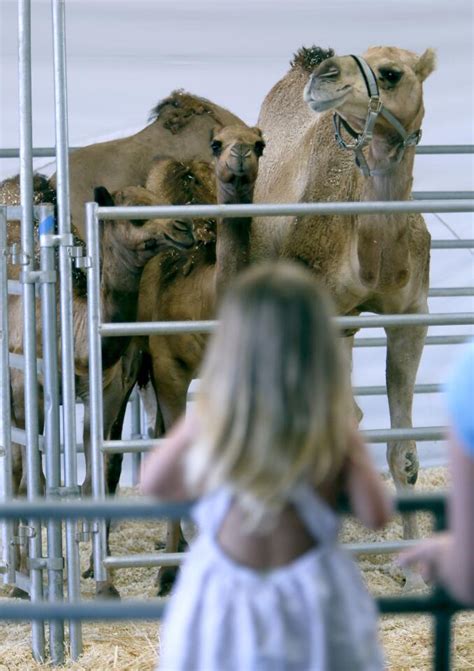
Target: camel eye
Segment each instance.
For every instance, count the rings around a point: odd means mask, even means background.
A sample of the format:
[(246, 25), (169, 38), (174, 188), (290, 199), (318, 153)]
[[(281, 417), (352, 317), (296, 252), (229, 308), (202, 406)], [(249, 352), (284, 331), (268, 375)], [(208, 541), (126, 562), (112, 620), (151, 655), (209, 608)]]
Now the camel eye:
[(222, 149), (222, 142), (218, 140), (213, 140), (211, 143), (211, 149), (214, 156), (218, 156), (220, 153)]
[(257, 141), (256, 143), (255, 141), (254, 149), (255, 153), (258, 157), (262, 156), (265, 146), (265, 142), (263, 141)]
[(399, 82), (403, 75), (402, 71), (395, 70), (388, 68), (380, 68), (379, 70), (380, 76), (390, 84), (394, 85)]

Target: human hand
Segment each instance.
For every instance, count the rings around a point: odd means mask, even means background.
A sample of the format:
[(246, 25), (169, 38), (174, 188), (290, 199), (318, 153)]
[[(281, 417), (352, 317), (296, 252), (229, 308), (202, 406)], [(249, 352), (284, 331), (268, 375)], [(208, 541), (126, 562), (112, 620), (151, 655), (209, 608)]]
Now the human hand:
[(453, 542), (452, 535), (447, 532), (437, 534), (432, 537), (421, 542), (400, 554), (397, 560), (398, 564), (403, 567), (413, 566), (417, 566), (425, 582), (431, 582), (440, 579), (441, 569), (444, 560)]

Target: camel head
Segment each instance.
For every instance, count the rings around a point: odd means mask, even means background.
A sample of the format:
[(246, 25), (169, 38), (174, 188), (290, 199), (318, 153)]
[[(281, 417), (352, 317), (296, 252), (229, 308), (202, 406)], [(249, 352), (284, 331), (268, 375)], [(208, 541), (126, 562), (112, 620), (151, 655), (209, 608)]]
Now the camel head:
[[(379, 90), (380, 102), (401, 124), (406, 130), (411, 132), (420, 128), (424, 112), (422, 96), (422, 84), (435, 68), (435, 52), (429, 48), (420, 56), (413, 52), (393, 47), (372, 47), (363, 54), (363, 58), (373, 71)], [(313, 111), (320, 112), (331, 109), (336, 111), (359, 134), (364, 127), (368, 113), (369, 98), (368, 87), (364, 73), (353, 56), (333, 56), (325, 60), (313, 71), (305, 88), (304, 99)], [(393, 126), (380, 114), (375, 125), (376, 130), (389, 129), (393, 133)]]
[[(126, 253), (133, 256), (137, 266), (143, 265), (151, 258), (164, 249), (172, 247), (184, 250), (189, 250), (194, 246), (195, 242), (191, 221), (164, 219), (154, 219), (144, 220), (132, 219), (130, 220), (105, 220), (102, 235), (103, 244), (112, 245), (121, 249)], [(101, 206), (150, 206), (159, 204), (155, 194), (142, 187), (128, 187), (116, 192), (112, 196), (104, 186), (94, 189), (94, 200)]]
[(216, 175), (219, 182), (228, 183), (237, 181), (254, 184), (257, 177), (259, 160), (263, 153), (265, 145), (260, 129), (256, 127), (248, 127), (242, 124), (236, 124), (214, 129), (211, 134), (211, 149), (215, 159)]

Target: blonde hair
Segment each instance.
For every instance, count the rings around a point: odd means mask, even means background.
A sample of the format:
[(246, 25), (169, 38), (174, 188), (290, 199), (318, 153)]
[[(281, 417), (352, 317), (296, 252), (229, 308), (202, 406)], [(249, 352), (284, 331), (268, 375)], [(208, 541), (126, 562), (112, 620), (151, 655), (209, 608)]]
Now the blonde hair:
[(220, 313), (220, 323), (209, 345), (202, 369), (197, 411), (202, 431), (199, 439), (190, 451), (187, 466), (188, 483), (208, 491), (225, 484), (231, 486), (251, 521), (257, 523), (268, 513), (280, 510), (290, 490), (304, 479), (318, 486), (340, 470), (345, 455), (352, 407), (348, 390), (348, 379), (341, 355), (338, 337), (331, 321), (332, 311), (330, 302), (309, 271), (294, 263), (278, 262), (254, 267), (242, 274), (225, 296)]

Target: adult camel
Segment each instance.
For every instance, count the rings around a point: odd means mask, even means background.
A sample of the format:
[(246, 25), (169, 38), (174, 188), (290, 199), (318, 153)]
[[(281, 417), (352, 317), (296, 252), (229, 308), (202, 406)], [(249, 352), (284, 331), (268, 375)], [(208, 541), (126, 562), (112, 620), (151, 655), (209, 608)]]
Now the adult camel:
[[(422, 84), (435, 67), (435, 54), (430, 48), (420, 56), (410, 51), (393, 47), (373, 47), (360, 58), (348, 55), (340, 57), (314, 48), (300, 50), (287, 74), (272, 89), (264, 100), (258, 122), (268, 142), (268, 149), (261, 163), (254, 199), (259, 202), (302, 202), (410, 200), (414, 158), (424, 114)], [(329, 289), (341, 315), (357, 315), (364, 311), (385, 314), (426, 313), (429, 276), (430, 237), (422, 216), (415, 214), (380, 214), (343, 216), (268, 217), (254, 220), (251, 239), (251, 262), (274, 256), (294, 258), (307, 265)], [(427, 328), (422, 326), (408, 328), (386, 327), (387, 341), (386, 383), (392, 427), (411, 427), (414, 385)], [(389, 441), (387, 448), (388, 463), (397, 489), (413, 487), (417, 479), (418, 461), (415, 441)], [(412, 519), (404, 525), (405, 538), (416, 534), (416, 522)], [(347, 145), (356, 145), (355, 152), (347, 151)]]
[[(101, 300), (102, 318), (106, 321), (132, 321), (136, 319), (140, 280), (144, 266), (153, 257), (165, 248), (173, 247), (188, 250), (195, 244), (191, 223), (156, 219), (147, 221), (106, 221), (102, 223), (101, 238)], [(114, 421), (128, 381), (127, 376), (131, 372), (124, 369), (122, 358), (130, 343), (130, 338), (103, 338), (102, 345), (104, 411), (104, 432), (107, 436)], [(88, 427), (89, 401), (87, 318), (87, 295), (85, 277), (80, 271), (73, 275), (73, 321), (75, 352), (76, 393), (85, 405), (85, 426)], [(154, 195), (140, 187), (130, 187), (115, 194), (114, 199), (103, 186), (95, 190), (95, 198), (100, 205), (111, 206), (115, 204), (136, 206), (156, 204)], [(23, 322), (21, 300), (20, 296), (9, 296), (9, 350), (14, 353), (23, 353)], [(15, 425), (23, 429), (25, 420), (24, 397), (24, 376), (20, 370), (11, 370), (12, 418)], [(13, 479), (14, 495), (26, 494), (26, 474), (24, 460), (24, 449), (12, 442)], [(82, 489), (84, 494), (90, 494), (91, 465), (89, 433), (85, 431), (84, 446), (86, 461), (86, 479)], [(108, 580), (97, 585), (97, 594), (103, 596), (117, 596), (112, 581)], [(18, 242), (20, 237), (20, 227), (18, 222), (10, 222), (8, 229), (8, 245)], [(19, 266), (9, 266), (9, 279), (19, 279)], [(39, 423), (43, 423), (42, 385), (40, 380)], [(38, 356), (41, 351), (41, 332), (38, 307), (38, 326), (37, 330)], [(14, 588), (13, 596), (26, 596), (21, 590)], [(48, 188), (45, 182), (40, 182), (36, 177), (35, 186)], [(26, 558), (23, 553), (19, 560), (24, 569)], [(41, 193), (36, 193), (36, 200), (41, 201)]]
[[(71, 153), (69, 161), (70, 183), (70, 204), (72, 221), (80, 234), (84, 238), (84, 205), (90, 198), (96, 185), (103, 185), (111, 192), (130, 186), (143, 186), (156, 156), (171, 157), (182, 162), (193, 160), (212, 160), (212, 155), (209, 145), (209, 137), (213, 127), (240, 123), (240, 119), (227, 110), (203, 98), (179, 90), (173, 92), (154, 107), (151, 113), (149, 125), (132, 136), (86, 146)], [(51, 185), (56, 188), (56, 174), (51, 177)]]

